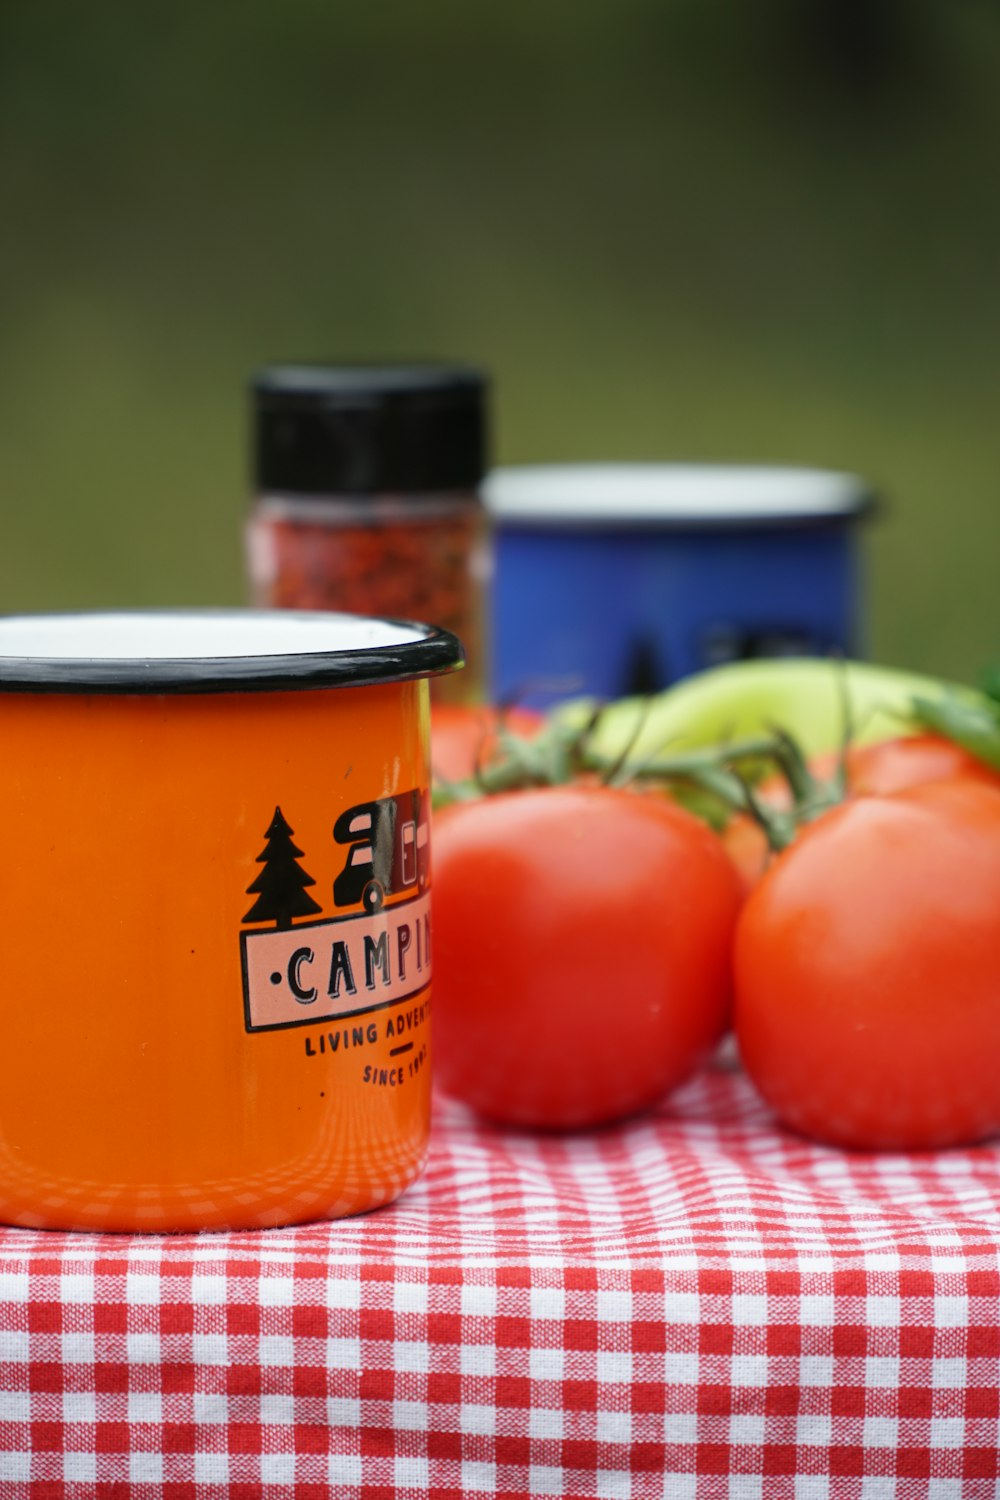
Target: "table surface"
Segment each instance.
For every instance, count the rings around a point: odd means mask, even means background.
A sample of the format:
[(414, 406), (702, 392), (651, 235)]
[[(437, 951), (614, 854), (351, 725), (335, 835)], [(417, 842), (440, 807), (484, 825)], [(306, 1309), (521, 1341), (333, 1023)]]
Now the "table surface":
[(971, 1500), (1000, 1495), (1000, 1152), (996, 1146), (926, 1155), (852, 1155), (812, 1145), (778, 1130), (742, 1075), (723, 1060), (650, 1116), (598, 1133), (555, 1139), (489, 1128), (439, 1101), (427, 1174), (397, 1203), (366, 1217), (272, 1232), (170, 1237), (95, 1236), (0, 1229), (0, 1500), (102, 1495), (164, 1500), (353, 1496), (374, 1500), (491, 1496), (879, 1500), (889, 1496)]

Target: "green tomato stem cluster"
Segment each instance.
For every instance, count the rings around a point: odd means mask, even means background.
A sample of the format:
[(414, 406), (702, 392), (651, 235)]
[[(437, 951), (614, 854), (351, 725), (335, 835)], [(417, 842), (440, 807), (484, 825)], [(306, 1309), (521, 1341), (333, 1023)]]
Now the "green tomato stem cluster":
[[(899, 734), (927, 728), (953, 741), (1000, 771), (1000, 673), (981, 691), (868, 664), (825, 659), (738, 662), (709, 670), (658, 694), (606, 704), (588, 700), (560, 706), (531, 739), (511, 732), (502, 721), (489, 755), (480, 760), (471, 779), (457, 783), (436, 782), (435, 806), (516, 790), (594, 780), (613, 787), (657, 782), (714, 827), (719, 828), (735, 813), (746, 813), (760, 825), (774, 851), (787, 847), (801, 827), (844, 799), (848, 792), (847, 753), (851, 745), (884, 735), (889, 725)], [(807, 756), (821, 722), (827, 735), (835, 728), (840, 750), (833, 774), (823, 779), (812, 773)], [(755, 787), (770, 773), (780, 774), (788, 790), (781, 807), (759, 797)]]

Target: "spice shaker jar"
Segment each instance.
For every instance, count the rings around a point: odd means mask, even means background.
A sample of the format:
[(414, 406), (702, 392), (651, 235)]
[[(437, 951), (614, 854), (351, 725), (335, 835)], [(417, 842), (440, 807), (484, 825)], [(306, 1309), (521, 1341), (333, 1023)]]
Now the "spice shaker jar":
[(435, 698), (479, 697), (484, 679), (484, 578), (487, 562), (486, 524), (478, 487), (486, 468), (486, 379), (480, 371), (461, 365), (434, 362), (415, 364), (295, 364), (266, 366), (252, 381), (256, 494), (246, 532), (252, 601), (259, 607), (341, 611), (439, 625), (461, 639), (469, 666), (454, 682), (441, 678), (432, 685)]

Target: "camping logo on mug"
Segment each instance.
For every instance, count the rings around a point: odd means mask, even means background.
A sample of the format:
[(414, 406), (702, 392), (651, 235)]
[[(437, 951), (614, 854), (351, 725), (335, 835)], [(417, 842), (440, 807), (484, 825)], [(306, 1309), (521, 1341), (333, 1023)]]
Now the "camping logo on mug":
[(274, 808), (257, 861), (262, 868), (246, 892), (256, 898), (242, 918), (250, 929), (241, 933), (245, 1025), (248, 1032), (282, 1029), (366, 1014), (410, 998), (429, 985), (431, 964), (429, 898), (429, 798), (426, 790), (416, 789), (351, 806), (336, 818), (332, 835), (339, 868), (331, 888), (333, 908), (344, 913), (323, 918), (323, 907), (309, 891), (317, 884), (303, 862), (307, 854), (293, 842), (293, 830), (280, 805)]

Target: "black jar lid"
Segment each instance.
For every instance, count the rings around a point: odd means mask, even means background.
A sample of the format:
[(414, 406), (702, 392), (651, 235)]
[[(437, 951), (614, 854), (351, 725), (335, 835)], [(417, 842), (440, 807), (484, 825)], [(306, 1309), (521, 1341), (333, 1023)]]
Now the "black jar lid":
[(252, 380), (256, 486), (259, 493), (306, 495), (442, 492), (476, 487), (487, 469), (486, 376), (478, 369), (456, 364), (431, 362), (390, 364), (275, 364), (258, 371)]

